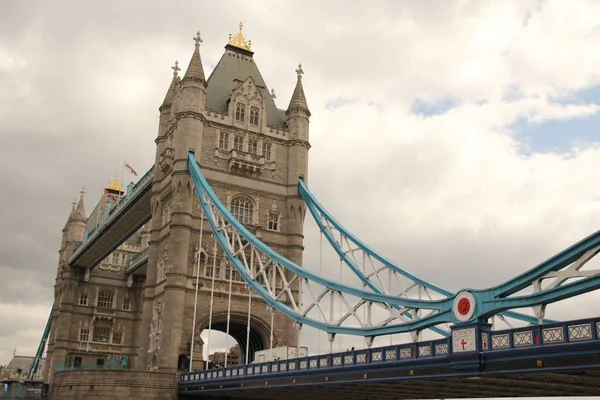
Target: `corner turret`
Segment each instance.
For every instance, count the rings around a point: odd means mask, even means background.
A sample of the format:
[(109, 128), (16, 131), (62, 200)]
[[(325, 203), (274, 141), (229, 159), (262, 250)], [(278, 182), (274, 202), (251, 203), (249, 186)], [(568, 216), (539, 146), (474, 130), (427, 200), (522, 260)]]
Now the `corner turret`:
[(160, 114), (170, 114), (172, 104), (175, 99), (181, 80), (177, 73), (181, 70), (176, 59), (174, 67), (170, 67), (173, 69), (173, 76), (172, 80), (165, 97), (162, 104), (159, 108)]
[(85, 192), (83, 188), (80, 192), (80, 199), (76, 207), (72, 211), (69, 217), (69, 220), (67, 236), (67, 241), (71, 243), (76, 242), (81, 242), (84, 237), (87, 219), (86, 217), (84, 203), (84, 196)]
[(295, 117), (302, 117), (308, 120), (311, 115), (307, 103), (303, 88), (302, 81), (302, 76), (304, 72), (300, 63), (296, 71), (297, 75), (297, 81), (296, 86), (292, 95), (286, 114), (288, 117), (288, 119)]
[(195, 48), (185, 74), (181, 82), (181, 89), (178, 101), (177, 111), (186, 112), (190, 111), (200, 113), (204, 111), (206, 100), (206, 81), (199, 49), (202, 42), (199, 31), (193, 39), (195, 42)]
[(302, 83), (302, 76), (304, 72), (300, 63), (296, 70), (297, 76), (297, 82), (288, 107), (285, 113), (287, 118), (286, 123), (290, 132), (291, 146), (290, 145), (288, 164), (288, 184), (293, 185), (297, 185), (299, 176), (306, 179), (307, 171), (309, 142), (309, 119), (311, 114), (308, 107)]

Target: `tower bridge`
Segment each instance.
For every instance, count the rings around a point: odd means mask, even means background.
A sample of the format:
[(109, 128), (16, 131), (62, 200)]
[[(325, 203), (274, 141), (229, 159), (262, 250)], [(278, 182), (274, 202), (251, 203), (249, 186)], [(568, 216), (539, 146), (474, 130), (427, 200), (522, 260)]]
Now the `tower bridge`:
[[(124, 188), (115, 178), (88, 217), (85, 211), (83, 195), (71, 212), (62, 233), (53, 308), (29, 377), (35, 376), (47, 343), (43, 375), (53, 398), (221, 398), (342, 398), (346, 399), (598, 395), (600, 319), (564, 322), (546, 319), (546, 305), (598, 289), (600, 273), (585, 266), (600, 250), (599, 231), (520, 275), (489, 289), (452, 292), (422, 279), (384, 257), (346, 229), (309, 189), (308, 164), (310, 112), (304, 90), (302, 65), (296, 69), (296, 84), (287, 108), (280, 109), (261, 74), (241, 25), (238, 33), (230, 36), (222, 56), (209, 78), (205, 77), (200, 51), (202, 40), (199, 32), (194, 38), (194, 49), (184, 76), (175, 61), (172, 79), (160, 108), (154, 165), (136, 183)], [(353, 275), (353, 282), (329, 279), (303, 264), (303, 226), (307, 215), (314, 219), (323, 238), (339, 259), (339, 266)], [(204, 329), (226, 331), (239, 345), (242, 364), (209, 370), (201, 334)], [(299, 349), (302, 327), (311, 327), (329, 335), (329, 352), (269, 360), (253, 360), (256, 351), (284, 346)], [(334, 353), (332, 344), (342, 335), (365, 337), (365, 349)], [(408, 333), (413, 341), (374, 348), (375, 337)], [(522, 327), (498, 331), (491, 321), (514, 321)], [(424, 340), (424, 331), (431, 332), (438, 339)], [(514, 311), (530, 308), (530, 314)]]

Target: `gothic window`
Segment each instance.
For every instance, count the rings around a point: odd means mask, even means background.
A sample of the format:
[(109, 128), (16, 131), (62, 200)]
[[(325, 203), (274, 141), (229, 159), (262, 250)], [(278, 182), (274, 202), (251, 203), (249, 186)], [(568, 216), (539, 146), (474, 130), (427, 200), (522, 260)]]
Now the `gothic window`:
[(228, 133), (224, 132), (220, 132), (219, 136), (219, 140), (218, 147), (221, 149), (228, 149), (228, 141), (229, 137)]
[(241, 275), (239, 273), (235, 268), (234, 266), (229, 263), (228, 264), (226, 268), (226, 274), (225, 279), (228, 280), (238, 281), (242, 281)]
[(258, 151), (258, 141), (253, 139), (250, 139), (248, 142), (248, 153), (256, 155)]
[(251, 107), (250, 112), (250, 123), (256, 125), (258, 125), (259, 117), (259, 108), (255, 107)]
[(113, 306), (113, 301), (114, 295), (112, 291), (108, 290), (104, 290), (99, 293), (98, 298), (97, 307), (102, 308), (112, 308)]
[(129, 311), (131, 308), (131, 301), (129, 297), (130, 296), (125, 296), (122, 300), (122, 310), (127, 311)]
[(262, 150), (263, 157), (267, 160), (271, 160), (271, 143), (263, 143)]
[(230, 211), (236, 219), (240, 222), (244, 224), (252, 224), (253, 210), (253, 204), (251, 200), (243, 196), (239, 196), (232, 199), (231, 204)]
[(244, 121), (245, 115), (245, 104), (241, 103), (236, 103), (236, 107), (235, 118), (237, 121)]
[(267, 230), (278, 231), (279, 229), (279, 214), (277, 213), (271, 212), (268, 216)]
[[(205, 276), (209, 278), (212, 278), (213, 270), (213, 266), (211, 261), (209, 261), (205, 266)], [(217, 264), (215, 267), (215, 279), (220, 279), (220, 267), (217, 262)]]
[(88, 294), (86, 293), (82, 293), (79, 298), (79, 305), (83, 306), (87, 306), (88, 304)]
[(112, 342), (114, 344), (122, 344), (123, 334), (123, 332), (119, 331), (115, 331), (114, 333), (113, 331)]
[(89, 340), (89, 328), (81, 328), (79, 334), (79, 341), (86, 342), (90, 341)]
[(109, 342), (110, 334), (110, 326), (104, 325), (99, 324), (94, 326), (94, 330), (93, 339), (94, 342), (107, 343)]
[(243, 151), (243, 137), (239, 136), (235, 136), (234, 139), (234, 144), (233, 146), (235, 151)]

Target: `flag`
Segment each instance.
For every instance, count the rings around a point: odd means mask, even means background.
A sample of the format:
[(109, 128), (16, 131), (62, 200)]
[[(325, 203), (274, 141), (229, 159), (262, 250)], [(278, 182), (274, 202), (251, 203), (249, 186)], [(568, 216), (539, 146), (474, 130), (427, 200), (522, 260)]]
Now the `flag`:
[(136, 176), (138, 175), (137, 173), (129, 164), (125, 163), (125, 167), (127, 168), (130, 173)]

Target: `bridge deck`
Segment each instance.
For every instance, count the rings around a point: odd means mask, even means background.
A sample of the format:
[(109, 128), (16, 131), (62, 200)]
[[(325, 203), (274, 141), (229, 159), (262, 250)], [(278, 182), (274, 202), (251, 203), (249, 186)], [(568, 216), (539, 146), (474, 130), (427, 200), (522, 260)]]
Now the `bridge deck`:
[[(483, 350), (471, 352), (452, 351), (452, 339), (447, 339), (322, 355), (182, 374), (179, 389), (182, 396), (261, 399), (374, 399), (522, 397), (555, 396), (600, 396), (600, 318), (540, 326), (490, 332), (490, 345)], [(523, 337), (531, 337), (529, 342), (524, 341)]]

